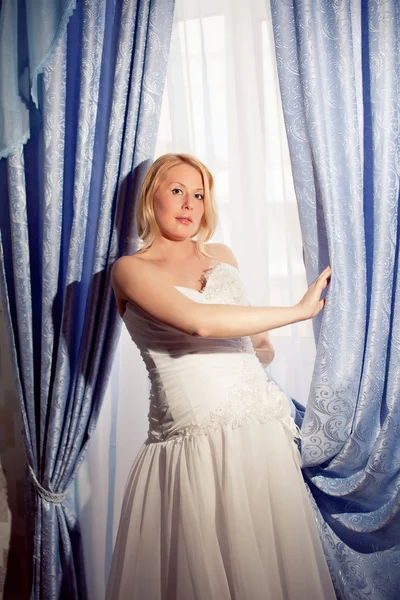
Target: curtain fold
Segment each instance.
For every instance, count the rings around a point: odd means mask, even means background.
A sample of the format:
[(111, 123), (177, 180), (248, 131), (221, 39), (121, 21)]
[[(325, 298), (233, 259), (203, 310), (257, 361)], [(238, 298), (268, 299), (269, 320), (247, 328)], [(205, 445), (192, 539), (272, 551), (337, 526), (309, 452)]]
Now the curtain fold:
[(0, 159), (16, 153), (29, 138), (32, 125), (38, 126), (40, 101), (38, 90), (38, 82), (39, 76), (52, 59), (60, 39), (64, 35), (68, 21), (76, 6), (76, 0), (6, 0), (0, 3), (0, 77)]
[(75, 496), (70, 486), (85, 455), (88, 443), (94, 431), (108, 380), (121, 325), (116, 309), (110, 281), (110, 268), (119, 255), (132, 252), (133, 202), (143, 174), (153, 157), (174, 11), (174, 0), (117, 0), (113, 2), (87, 0), (77, 5), (67, 27), (54, 45), (50, 59), (44, 66), (38, 89), (41, 126), (33, 131), (28, 143), (0, 162), (0, 195), (3, 207), (0, 216), (0, 289), (6, 324), (14, 359), (16, 383), (21, 402), (24, 436), (29, 472), (35, 499), (32, 597), (50, 599), (87, 597)]
[(310, 394), (302, 428), (304, 473), (317, 507), (321, 536), (339, 598), (387, 599), (394, 600), (400, 596), (400, 501), (400, 448), (398, 442), (400, 427), (400, 348), (397, 323), (400, 309), (398, 268), (399, 252), (399, 30), (400, 6), (396, 0), (367, 1), (340, 0), (334, 3), (323, 0), (271, 0), (280, 85), (303, 239), (305, 264), (309, 283), (329, 262), (334, 270), (324, 315), (315, 322), (317, 354)]

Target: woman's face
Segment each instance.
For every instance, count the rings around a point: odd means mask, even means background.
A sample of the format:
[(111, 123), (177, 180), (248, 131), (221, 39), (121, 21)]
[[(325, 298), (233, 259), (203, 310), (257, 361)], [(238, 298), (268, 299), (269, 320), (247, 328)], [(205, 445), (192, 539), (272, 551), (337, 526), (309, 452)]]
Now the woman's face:
[(154, 195), (154, 212), (157, 224), (162, 235), (171, 239), (181, 240), (193, 237), (198, 231), (204, 211), (204, 190), (202, 176), (196, 169), (186, 164), (180, 164), (169, 169)]

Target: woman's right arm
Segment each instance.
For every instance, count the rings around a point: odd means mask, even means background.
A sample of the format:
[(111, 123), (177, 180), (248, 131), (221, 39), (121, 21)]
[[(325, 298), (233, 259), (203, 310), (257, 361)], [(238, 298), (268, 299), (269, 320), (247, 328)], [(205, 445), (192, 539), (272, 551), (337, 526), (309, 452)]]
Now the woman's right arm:
[(205, 304), (193, 301), (162, 278), (162, 272), (154, 264), (141, 260), (133, 260), (129, 257), (122, 257), (114, 265), (112, 271), (112, 281), (115, 295), (137, 305), (155, 318), (191, 335), (213, 338), (232, 338), (256, 334), (314, 317), (323, 307), (325, 301), (320, 299), (322, 291), (327, 286), (331, 271), (330, 267), (326, 268), (297, 305), (289, 307), (260, 307), (225, 304)]

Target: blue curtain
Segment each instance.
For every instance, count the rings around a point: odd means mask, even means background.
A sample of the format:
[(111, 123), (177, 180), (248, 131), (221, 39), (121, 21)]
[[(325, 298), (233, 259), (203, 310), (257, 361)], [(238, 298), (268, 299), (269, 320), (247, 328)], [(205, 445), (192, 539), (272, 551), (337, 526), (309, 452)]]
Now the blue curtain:
[(399, 180), (400, 16), (399, 2), (391, 0), (272, 0), (271, 4), (280, 84), (303, 239), (305, 264), (309, 283), (329, 262), (334, 270), (324, 314), (315, 324), (317, 355), (308, 404), (302, 428), (304, 475), (316, 505), (320, 531), (338, 598), (353, 599), (395, 600), (400, 598), (400, 380)]
[(30, 122), (38, 113), (39, 105), (38, 84), (39, 75), (51, 59), (58, 41), (65, 31), (69, 19), (76, 5), (76, 0), (1, 0), (0, 5), (0, 116), (0, 158), (6, 157), (14, 153), (30, 138)]
[[(30, 83), (28, 143), (11, 144), (0, 164), (0, 293), (15, 366), (15, 379), (20, 398), (29, 475), (34, 495), (33, 577), (32, 599), (86, 598), (85, 582), (75, 501), (71, 486), (95, 427), (109, 375), (120, 326), (110, 282), (110, 268), (119, 255), (132, 252), (133, 202), (143, 174), (153, 157), (173, 18), (174, 0), (85, 0), (78, 3), (67, 25), (71, 3), (59, 2), (59, 22), (52, 21), (54, 37), (47, 37), (51, 47), (40, 47), (42, 73), (37, 76), (37, 103), (33, 100), (34, 86)], [(2, 28), (14, 19), (8, 0), (3, 0), (1, 18)], [(30, 56), (35, 56), (32, 47), (43, 41), (34, 36), (29, 38)], [(8, 71), (2, 71), (1, 86), (4, 93)], [(2, 107), (1, 116), (11, 107)]]

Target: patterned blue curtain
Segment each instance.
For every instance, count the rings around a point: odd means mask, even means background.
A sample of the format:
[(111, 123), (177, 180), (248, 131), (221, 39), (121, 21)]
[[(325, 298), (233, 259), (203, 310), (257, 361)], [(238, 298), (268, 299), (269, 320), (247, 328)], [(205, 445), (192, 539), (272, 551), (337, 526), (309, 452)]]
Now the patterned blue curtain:
[(60, 37), (64, 32), (69, 19), (76, 5), (76, 0), (1, 0), (0, 5), (0, 126), (0, 158), (14, 154), (30, 137), (30, 123), (38, 114), (39, 105), (38, 86), (38, 78), (50, 60)]
[(280, 84), (303, 237), (305, 265), (310, 283), (329, 262), (334, 270), (324, 315), (316, 322), (317, 356), (309, 400), (302, 427), (304, 474), (316, 505), (322, 540), (339, 599), (397, 600), (400, 596), (400, 377), (399, 183), (400, 13), (399, 2), (394, 0), (271, 0)]
[[(66, 27), (54, 26), (51, 52), (42, 63), (43, 70), (36, 81), (40, 122), (29, 113), (30, 138), (25, 146), (11, 144), (8, 156), (0, 161), (0, 285), (1, 299), (15, 365), (15, 376), (21, 402), (24, 438), (30, 479), (34, 495), (33, 579), (32, 599), (86, 598), (79, 529), (71, 486), (95, 427), (108, 378), (120, 327), (110, 282), (110, 268), (120, 254), (132, 252), (133, 199), (154, 151), (174, 9), (174, 0), (84, 0), (77, 5)], [(2, 26), (5, 18), (13, 14), (1, 12)], [(2, 11), (10, 4), (3, 0)]]

